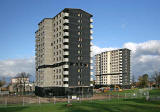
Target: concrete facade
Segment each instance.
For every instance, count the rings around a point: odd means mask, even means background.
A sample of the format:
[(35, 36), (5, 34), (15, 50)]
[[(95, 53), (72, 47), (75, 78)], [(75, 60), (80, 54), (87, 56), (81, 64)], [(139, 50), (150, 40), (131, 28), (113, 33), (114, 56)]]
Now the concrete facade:
[[(36, 32), (36, 81), (37, 91), (43, 91), (44, 94), (41, 96), (48, 94), (53, 94), (54, 96), (55, 92), (54, 89), (58, 91), (63, 91), (67, 93), (68, 91), (72, 92), (71, 88), (84, 87), (91, 88), (90, 83), (90, 61), (91, 57), (90, 55), (91, 49), (90, 51), (91, 41), (91, 37), (92, 31), (90, 30), (94, 27), (91, 24), (93, 20), (91, 19), (92, 15), (80, 9), (74, 9), (66, 8), (54, 17), (52, 18), (46, 18), (41, 21), (38, 25), (39, 27), (37, 31)], [(47, 93), (45, 92), (44, 88), (47, 88), (47, 91), (53, 90), (51, 92)]]
[(125, 48), (123, 49), (114, 50), (110, 51), (104, 52), (95, 56), (95, 63), (96, 71), (95, 69), (96, 75), (96, 85), (130, 85), (130, 50)]

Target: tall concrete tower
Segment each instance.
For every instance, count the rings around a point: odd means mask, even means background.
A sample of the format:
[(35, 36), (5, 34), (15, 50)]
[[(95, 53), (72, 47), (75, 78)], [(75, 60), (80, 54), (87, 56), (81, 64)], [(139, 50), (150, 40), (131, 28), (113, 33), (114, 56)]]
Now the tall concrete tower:
[(63, 10), (53, 18), (44, 18), (38, 25), (38, 29), (36, 32), (36, 86), (35, 91), (36, 95), (43, 96), (56, 96), (73, 95), (90, 94), (92, 93), (91, 74), (91, 67), (91, 63), (93, 62), (91, 59), (91, 50), (90, 48), (92, 44), (91, 42), (92, 38), (92, 30), (93, 26), (91, 23), (93, 22), (92, 15), (80, 9), (66, 8)]

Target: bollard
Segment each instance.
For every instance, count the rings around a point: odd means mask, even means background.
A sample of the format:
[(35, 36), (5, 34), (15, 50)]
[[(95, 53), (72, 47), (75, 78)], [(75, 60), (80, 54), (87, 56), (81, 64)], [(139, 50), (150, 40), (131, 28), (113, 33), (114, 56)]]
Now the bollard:
[(56, 104), (56, 100), (54, 95), (54, 104)]
[(70, 96), (68, 96), (68, 103), (70, 103)]

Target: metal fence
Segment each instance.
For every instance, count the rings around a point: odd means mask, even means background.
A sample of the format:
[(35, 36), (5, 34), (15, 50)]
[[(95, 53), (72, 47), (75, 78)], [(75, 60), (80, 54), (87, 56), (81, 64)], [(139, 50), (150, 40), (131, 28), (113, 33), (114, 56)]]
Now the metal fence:
[(34, 96), (0, 96), (0, 107), (17, 106), (27, 106), (32, 105), (34, 104), (35, 106), (41, 104), (47, 103), (51, 103), (55, 104), (61, 102), (70, 103), (77, 102), (88, 101), (93, 102), (99, 100), (99, 101), (114, 102), (116, 103), (124, 101), (122, 102), (124, 102), (128, 100), (128, 99), (132, 99), (145, 98), (147, 100), (149, 100), (151, 96), (149, 94), (149, 90), (140, 89), (139, 91), (135, 92), (115, 92), (94, 94), (93, 96), (87, 95), (89, 96), (81, 97), (84, 95), (78, 96), (70, 96), (66, 97), (58, 96), (50, 98), (46, 98)]

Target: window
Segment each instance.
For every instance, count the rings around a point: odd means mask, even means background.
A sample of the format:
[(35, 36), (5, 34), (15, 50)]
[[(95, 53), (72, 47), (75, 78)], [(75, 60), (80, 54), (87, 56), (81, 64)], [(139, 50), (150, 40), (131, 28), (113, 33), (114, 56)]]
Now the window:
[(53, 43), (51, 43), (51, 46), (53, 46)]
[(59, 54), (61, 54), (61, 50), (59, 50)]
[(61, 69), (59, 69), (59, 73), (61, 73)]
[(78, 81), (78, 85), (82, 85), (82, 82), (80, 81)]
[(80, 33), (82, 32), (78, 32), (78, 35), (82, 34)]
[(81, 54), (81, 52), (82, 51), (78, 50), (78, 54)]
[(56, 69), (56, 73), (58, 73), (58, 69)]
[[(78, 40), (82, 42), (82, 38), (78, 38), (80, 39)], [(80, 44), (80, 46), (81, 46), (81, 45)]]
[(59, 37), (61, 34), (61, 32), (59, 32)]
[(80, 14), (77, 15), (80, 16)]
[(59, 38), (59, 42), (61, 42), (61, 38)]
[(78, 29), (80, 29), (80, 26), (78, 26)]

